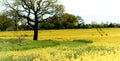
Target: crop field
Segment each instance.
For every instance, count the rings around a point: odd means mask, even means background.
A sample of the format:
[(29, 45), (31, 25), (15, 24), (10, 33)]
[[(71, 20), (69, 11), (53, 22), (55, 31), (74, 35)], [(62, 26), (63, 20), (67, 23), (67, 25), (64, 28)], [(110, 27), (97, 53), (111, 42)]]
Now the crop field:
[(96, 28), (92, 29), (72, 29), (54, 30), (39, 30), (39, 40), (37, 41), (32, 41), (33, 33), (33, 31), (8, 31), (0, 32), (0, 61), (120, 61), (120, 28)]

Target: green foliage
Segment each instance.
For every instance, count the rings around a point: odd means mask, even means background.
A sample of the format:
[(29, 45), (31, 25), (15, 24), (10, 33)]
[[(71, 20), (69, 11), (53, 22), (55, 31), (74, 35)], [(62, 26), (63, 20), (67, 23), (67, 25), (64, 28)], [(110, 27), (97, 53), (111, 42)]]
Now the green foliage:
[(75, 40), (71, 41), (66, 41), (60, 42), (60, 46), (64, 46), (72, 48), (82, 46), (93, 43), (92, 41), (84, 40)]
[(64, 29), (66, 27), (64, 27), (62, 22), (60, 21), (55, 21), (54, 24), (54, 28), (57, 29)]
[(73, 40), (73, 42), (84, 43), (93, 43), (93, 41), (85, 40)]
[[(58, 0), (20, 0), (18, 1), (14, 0), (10, 0), (13, 2), (11, 3), (10, 4), (9, 0), (5, 0), (4, 2), (8, 9), (9, 9), (15, 12), (15, 16), (16, 15), (21, 18), (21, 17), (25, 19), (26, 19), (27, 25), (31, 26), (34, 31), (34, 33), (33, 40), (37, 40), (38, 38), (38, 31), (39, 29), (38, 30), (39, 23), (43, 22), (50, 19), (48, 18), (55, 15), (61, 15), (64, 11), (64, 6), (62, 4), (58, 4)], [(14, 16), (13, 14), (12, 16)], [(16, 28), (17, 30), (17, 27)]]
[(111, 23), (107, 26), (110, 27), (115, 27), (117, 25), (113, 23)]
[(6, 31), (8, 27), (9, 28), (13, 26), (13, 24), (12, 20), (11, 20), (4, 15), (0, 15), (0, 30), (2, 31)]
[[(61, 59), (61, 55), (63, 59), (65, 58), (69, 60), (76, 59), (81, 59), (81, 60), (85, 57), (81, 58), (79, 57), (84, 56), (84, 54), (89, 56), (90, 52), (94, 57), (94, 51), (97, 56), (96, 52), (97, 53), (98, 53), (99, 56), (99, 52), (101, 56), (107, 53), (109, 54), (110, 52), (114, 53), (114, 49), (115, 49), (114, 47), (98, 46), (87, 45), (87, 44), (92, 43), (94, 42), (91, 41), (81, 40), (65, 41), (58, 41), (48, 40), (44, 40), (42, 41), (23, 41), (25, 45), (26, 43), (26, 47), (30, 47), (29, 46), (31, 47), (32, 43), (33, 45), (35, 44), (40, 44), (41, 42), (42, 46), (52, 47), (54, 46), (56, 48), (49, 48), (51, 49), (43, 47), (41, 48), (45, 48), (44, 50), (42, 49), (39, 50), (34, 52), (34, 50), (29, 51), (27, 48), (26, 54), (29, 53), (33, 53), (29, 55), (23, 55), (25, 54), (24, 51), (21, 51), (22, 55), (23, 54), (22, 56), (17, 53), (17, 54), (5, 56), (4, 58), (0, 58), (1, 61), (9, 61), (7, 60), (12, 61), (22, 61), (20, 60), (25, 61), (34, 61), (36, 58), (36, 61), (39, 60), (43, 60), (41, 61), (48, 60), (53, 60), (51, 61), (58, 60), (63, 60), (58, 58), (60, 57)], [(49, 50), (47, 52), (47, 54), (45, 50)], [(14, 51), (12, 52), (16, 52), (18, 51)], [(43, 56), (42, 54), (41, 52), (43, 52)], [(2, 42), (1, 40), (0, 44)], [(34, 48), (35, 47), (31, 48), (34, 49)], [(34, 45), (36, 46), (38, 45)], [(52, 44), (53, 46), (51, 46)], [(18, 52), (20, 52), (19, 50)], [(3, 51), (2, 53), (4, 53)], [(54, 44), (56, 45), (53, 45)], [(64, 54), (61, 54), (62, 53)]]
[(39, 26), (39, 29), (53, 29), (54, 28), (54, 24), (49, 23), (45, 22), (43, 24), (42, 22)]
[(71, 47), (75, 47), (87, 44), (92, 43), (92, 41), (80, 40), (66, 41), (61, 41), (47, 40), (34, 41), (30, 40), (32, 41), (28, 40), (21, 39), (23, 40), (13, 39), (0, 39), (0, 51), (13, 51), (26, 50), (40, 48), (53, 47), (58, 46), (56, 45)]
[(81, 18), (78, 19), (78, 16), (76, 16), (71, 14), (65, 13), (62, 15), (58, 15), (60, 16), (54, 15), (56, 16), (50, 17), (51, 18), (47, 21), (42, 23), (40, 23), (39, 28), (42, 29), (71, 29), (75, 28), (78, 24), (78, 20)]
[(52, 47), (58, 45), (59, 45), (59, 43), (52, 40), (46, 40), (38, 41), (34, 41), (30, 40), (32, 41), (28, 40), (24, 40), (20, 41), (17, 39), (11, 39), (5, 40), (7, 39), (1, 39), (0, 42), (0, 51), (12, 51), (10, 50), (14, 51), (18, 50), (17, 51), (21, 50), (25, 50), (39, 48)]

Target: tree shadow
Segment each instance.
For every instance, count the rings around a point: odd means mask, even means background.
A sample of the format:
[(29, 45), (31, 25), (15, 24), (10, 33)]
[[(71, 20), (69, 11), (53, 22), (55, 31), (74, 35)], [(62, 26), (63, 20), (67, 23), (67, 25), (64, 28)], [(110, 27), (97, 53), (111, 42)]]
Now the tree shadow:
[(40, 40), (36, 41), (30, 40), (26, 40), (24, 39), (20, 42), (15, 39), (9, 39), (5, 40), (5, 39), (0, 42), (0, 46), (1, 50), (0, 51), (4, 50), (5, 51), (14, 51), (25, 50), (34, 49), (41, 48), (54, 47), (66, 46), (67, 47), (76, 47), (79, 46), (77, 47), (88, 44), (93, 43), (92, 41), (82, 40), (78, 40), (68, 41), (64, 41), (50, 40)]
[(89, 40), (75, 40), (71, 41), (65, 41), (59, 42), (61, 46), (72, 47), (77, 47), (89, 44), (93, 43), (93, 41)]

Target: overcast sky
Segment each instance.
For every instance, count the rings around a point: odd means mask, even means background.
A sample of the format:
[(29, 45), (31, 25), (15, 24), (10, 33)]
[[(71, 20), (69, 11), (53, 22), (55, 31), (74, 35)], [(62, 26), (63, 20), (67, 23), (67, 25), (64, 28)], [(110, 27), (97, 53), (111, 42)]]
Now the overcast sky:
[(91, 21), (96, 21), (100, 23), (101, 22), (108, 22), (106, 21), (120, 23), (120, 0), (61, 0), (61, 2), (65, 7), (65, 11), (72, 14), (82, 16), (82, 17), (86, 22), (87, 23), (91, 23)]
[[(65, 12), (72, 14), (81, 16), (85, 21), (87, 23), (91, 23), (91, 21), (96, 21), (100, 23), (103, 22), (108, 22), (106, 21), (111, 22), (120, 23), (120, 0), (60, 0), (61, 2), (65, 7)], [(4, 8), (0, 8), (1, 11), (4, 11), (2, 9)], [(0, 2), (0, 3), (1, 5), (2, 2)], [(1, 0), (0, 0), (1, 1), (3, 1)]]

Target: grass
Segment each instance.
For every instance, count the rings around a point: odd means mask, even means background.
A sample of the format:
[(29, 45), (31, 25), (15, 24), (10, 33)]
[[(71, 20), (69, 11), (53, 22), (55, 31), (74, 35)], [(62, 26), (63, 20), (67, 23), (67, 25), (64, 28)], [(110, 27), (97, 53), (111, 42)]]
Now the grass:
[(0, 42), (0, 51), (13, 51), (26, 50), (40, 48), (51, 47), (59, 45), (59, 43), (51, 40), (46, 40), (38, 41), (34, 41), (30, 40), (32, 41), (28, 40), (23, 40), (20, 42), (16, 39), (1, 39)]
[[(48, 40), (40, 40), (36, 41), (30, 40), (32, 41), (28, 40), (22, 39), (22, 41), (18, 41), (18, 39), (0, 39), (0, 50), (1, 48), (0, 52), (1, 56), (5, 57), (4, 58), (0, 58), (1, 61), (8, 61), (6, 60), (13, 61), (22, 61), (20, 60), (25, 61), (29, 61), (27, 60), (32, 61), (34, 60), (34, 55), (35, 53), (30, 52), (32, 53), (32, 54), (24, 56), (19, 56), (19, 55), (20, 54), (18, 53), (13, 53), (15, 52), (19, 52), (20, 51), (23, 55), (23, 51), (24, 52), (36, 49), (39, 50), (37, 52), (40, 50), (48, 48), (52, 48), (55, 47), (53, 48), (59, 47), (63, 47), (61, 48), (56, 48), (59, 49), (61, 51), (71, 50), (75, 50), (73, 49), (79, 46), (87, 45), (88, 44), (93, 42), (89, 41), (91, 42), (84, 40), (80, 40), (66, 41), (62, 41)], [(49, 54), (54, 55), (57, 53), (55, 52), (50, 51), (52, 52)], [(15, 55), (13, 54), (17, 54), (18, 56), (17, 57), (21, 57), (22, 58), (16, 58), (16, 56), (17, 55), (13, 56)], [(67, 57), (68, 58), (70, 59), (71, 58), (68, 54)], [(64, 47), (68, 47), (69, 48), (64, 48)], [(3, 55), (4, 52), (6, 55)], [(75, 55), (77, 55), (76, 52)], [(35, 56), (36, 59), (36, 54)], [(43, 58), (42, 60), (44, 60)], [(12, 54), (9, 54), (10, 53)]]
[[(120, 61), (120, 28), (103, 28), (99, 29), (76, 29), (58, 30), (40, 30), (39, 33), (39, 40), (37, 41), (32, 41), (33, 31), (16, 31), (18, 32), (10, 31), (0, 32), (0, 37), (3, 39), (0, 39), (0, 61), (21, 61), (19, 60), (24, 61)], [(23, 39), (19, 39), (20, 36)], [(4, 39), (5, 38), (7, 39)]]
[(70, 46), (68, 47), (74, 47), (84, 45), (89, 43), (93, 43), (91, 41), (81, 40), (66, 41), (61, 41), (47, 40), (42, 40), (36, 41), (30, 40), (32, 41), (28, 40), (24, 40), (24, 38), (22, 41), (18, 41), (18, 39), (1, 39), (0, 42), (0, 51), (17, 51), (26, 50), (40, 48), (52, 47), (59, 46), (68, 46), (66, 47)]

